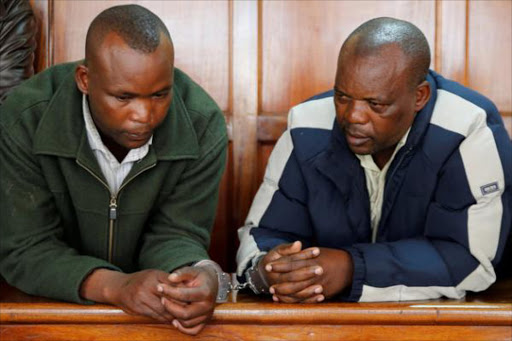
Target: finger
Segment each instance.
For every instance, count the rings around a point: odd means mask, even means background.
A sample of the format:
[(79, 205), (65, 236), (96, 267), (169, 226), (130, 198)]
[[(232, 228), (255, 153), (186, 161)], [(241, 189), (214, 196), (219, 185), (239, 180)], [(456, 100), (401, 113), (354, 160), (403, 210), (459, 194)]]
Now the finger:
[(272, 294), (288, 296), (292, 296), (303, 300), (304, 299), (312, 297), (317, 295), (323, 293), (323, 286), (317, 283), (308, 283), (309, 281), (297, 283), (292, 283), (285, 285), (277, 285), (272, 287)]
[(279, 258), (275, 259), (271, 261), (267, 261), (265, 268), (268, 271), (272, 271), (272, 268), (273, 264), (279, 263), (294, 262), (303, 261), (315, 258), (320, 254), (320, 250), (316, 247), (313, 247), (288, 256), (282, 256)]
[(292, 282), (296, 282), (303, 281), (316, 278), (317, 281), (319, 277), (323, 272), (323, 270), (321, 267), (314, 265), (316, 266), (306, 267), (302, 268), (288, 272), (283, 273), (279, 273), (279, 283)]
[(170, 274), (163, 271), (159, 271), (156, 275), (157, 277), (157, 281), (161, 283), (165, 283), (168, 284), (169, 282), (169, 278), (168, 280), (169, 275)]
[(300, 251), (302, 246), (300, 241), (295, 241), (297, 242), (291, 243), (281, 244), (269, 251), (263, 260), (267, 263), (275, 261), (289, 254), (292, 254)]
[(302, 245), (301, 241), (295, 241), (294, 243), (290, 244), (284, 244), (277, 247), (276, 250), (281, 256), (285, 256), (293, 254), (301, 251), (302, 247)]
[[(169, 287), (165, 284), (161, 284), (157, 285), (157, 290), (160, 295), (165, 295), (164, 291), (165, 291), (164, 287)], [(182, 306), (185, 306), (189, 303), (180, 301), (176, 300), (172, 299), (174, 298), (167, 297), (168, 300), (173, 301), (173, 302)]]
[(274, 297), (276, 297), (275, 301), (277, 302), (278, 301), (284, 303), (317, 303), (321, 302), (326, 298), (322, 295), (317, 295), (308, 299), (303, 299), (292, 297), (293, 296), (274, 295)]
[(318, 295), (305, 299), (299, 303), (309, 304), (307, 303), (319, 303), (325, 300), (325, 296), (323, 295)]
[(305, 260), (293, 261), (280, 260), (270, 263), (265, 266), (265, 270), (269, 272), (276, 272), (283, 273), (292, 271), (307, 267), (312, 267), (316, 266), (317, 268), (314, 269), (315, 273), (317, 270), (321, 274), (323, 273), (323, 269), (319, 266), (315, 260)]
[(142, 292), (134, 297), (130, 297), (124, 301), (123, 306), (129, 310), (138, 314), (147, 316), (160, 321), (168, 323), (172, 321), (175, 318), (167, 312), (160, 302), (160, 297), (154, 292), (148, 290), (143, 292)]
[(184, 287), (166, 286), (162, 286), (163, 291), (162, 292), (168, 298), (183, 302), (197, 302), (207, 300), (213, 297), (211, 290), (208, 286), (204, 285), (199, 287)]
[(197, 335), (205, 326), (205, 324), (200, 324), (196, 326), (191, 328), (187, 328), (183, 327), (179, 321), (175, 320), (174, 319), (173, 324), (180, 332), (190, 335)]
[(207, 304), (209, 303), (202, 304), (200, 303), (190, 304), (184, 307), (180, 305), (166, 299), (167, 298), (162, 298), (161, 302), (167, 311), (177, 319), (182, 320), (190, 320), (209, 312), (211, 312), (213, 308), (213, 304)]
[[(309, 288), (312, 294), (306, 297), (308, 297), (312, 295), (321, 293), (323, 291), (323, 287), (318, 283), (317, 284), (315, 279), (308, 280), (299, 282), (289, 282), (277, 284), (272, 285), (269, 289), (269, 292), (273, 294), (284, 295), (288, 295), (286, 296), (292, 295), (294, 296), (303, 291)], [(306, 296), (300, 296), (300, 298), (305, 298)]]
[(175, 318), (163, 310), (160, 312), (150, 306), (146, 304), (143, 304), (143, 305), (139, 307), (139, 313), (164, 323), (170, 323)]
[(199, 274), (199, 270), (191, 267), (185, 267), (177, 270), (176, 270), (168, 276), (168, 280), (172, 283), (189, 282), (193, 281), (198, 275)]
[(290, 261), (294, 261), (305, 260), (315, 258), (320, 254), (320, 249), (317, 247), (310, 247), (312, 248), (305, 249), (299, 252), (286, 256), (281, 259), (286, 259)]
[(186, 320), (177, 319), (183, 327), (190, 328), (202, 323), (206, 323), (209, 317), (209, 314), (203, 314), (203, 315), (196, 317), (192, 319)]
[(293, 296), (277, 295), (273, 295), (273, 299), (275, 302), (288, 303), (300, 303), (301, 301), (300, 299), (292, 297)]
[(165, 308), (161, 303), (160, 297), (156, 295), (150, 295), (152, 296), (148, 297), (141, 302), (145, 306), (154, 313), (157, 314), (165, 320), (159, 320), (161, 321), (169, 323), (170, 321), (171, 323), (174, 318), (174, 316), (168, 312)]

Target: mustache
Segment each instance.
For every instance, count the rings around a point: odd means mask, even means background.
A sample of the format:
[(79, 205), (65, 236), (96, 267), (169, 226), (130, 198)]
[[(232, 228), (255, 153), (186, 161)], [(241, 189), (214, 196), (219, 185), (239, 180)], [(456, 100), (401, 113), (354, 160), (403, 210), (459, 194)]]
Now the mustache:
[(370, 133), (361, 129), (357, 128), (353, 125), (347, 124), (343, 124), (341, 127), (343, 131), (347, 134), (357, 137), (365, 138), (366, 137), (370, 137), (371, 135)]

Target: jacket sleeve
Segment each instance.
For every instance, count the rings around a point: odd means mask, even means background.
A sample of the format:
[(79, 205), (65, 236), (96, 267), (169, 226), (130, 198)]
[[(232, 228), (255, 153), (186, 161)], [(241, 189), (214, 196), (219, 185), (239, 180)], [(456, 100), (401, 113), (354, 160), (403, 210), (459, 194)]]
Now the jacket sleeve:
[(32, 153), (30, 145), (24, 144), (10, 136), (6, 127), (0, 126), (0, 271), (8, 283), (29, 294), (82, 303), (93, 303), (82, 299), (79, 295), (79, 289), (82, 282), (93, 269), (100, 268), (119, 269), (109, 263), (97, 258), (82, 255), (75, 249), (64, 242), (61, 220), (51, 192), (48, 187), (36, 157)]
[(445, 296), (451, 298), (462, 298), (466, 291), (482, 291), (489, 287), (496, 279), (494, 268), (501, 256), (511, 225), (512, 190), (511, 185), (512, 168), (510, 154), (512, 150), (510, 141), (502, 125), (485, 125), (485, 117), (482, 124), (467, 135), (454, 153), (444, 163), (439, 174), (436, 188), (427, 212), (423, 236), (386, 243), (366, 244), (357, 244), (347, 250), (351, 253), (355, 266), (354, 279), (351, 291), (346, 298), (353, 301), (392, 301), (430, 299)]
[(240, 277), (253, 259), (265, 253), (277, 245), (301, 240), (306, 247), (310, 244), (312, 233), (311, 221), (306, 203), (306, 191), (305, 184), (293, 146), (290, 130), (286, 130), (276, 144), (270, 156), (262, 183), (254, 199), (244, 226), (237, 231), (240, 241), (240, 246), (237, 253), (237, 273)]
[(222, 114), (219, 109), (209, 123), (207, 130), (200, 142), (201, 153), (199, 158), (190, 161), (173, 190), (158, 207), (148, 222), (147, 231), (143, 237), (143, 242), (139, 258), (139, 265), (142, 269), (147, 268), (160, 269), (168, 272), (187, 264), (204, 259), (208, 259), (207, 251), (210, 240), (210, 234), (214, 222), (218, 199), (219, 186), (226, 163), (227, 137), (225, 122)]

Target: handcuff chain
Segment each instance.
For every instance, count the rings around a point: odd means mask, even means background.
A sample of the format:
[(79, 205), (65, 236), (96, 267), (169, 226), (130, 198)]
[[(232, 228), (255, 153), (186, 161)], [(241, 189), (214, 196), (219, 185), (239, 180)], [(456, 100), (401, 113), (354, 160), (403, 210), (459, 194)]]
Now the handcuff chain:
[(233, 283), (230, 283), (230, 291), (238, 291), (244, 289), (249, 286), (249, 283), (247, 282), (243, 282), (245, 283), (237, 283), (233, 285)]

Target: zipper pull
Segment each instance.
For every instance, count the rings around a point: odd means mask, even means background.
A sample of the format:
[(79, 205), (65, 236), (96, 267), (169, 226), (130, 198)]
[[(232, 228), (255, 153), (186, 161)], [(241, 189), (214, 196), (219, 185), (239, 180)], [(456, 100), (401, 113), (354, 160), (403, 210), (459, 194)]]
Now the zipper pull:
[(114, 220), (116, 220), (117, 216), (117, 207), (116, 198), (113, 196), (112, 196), (110, 201), (109, 210), (109, 219)]

